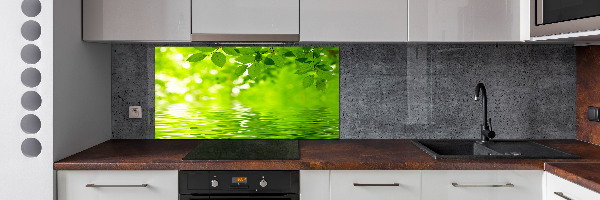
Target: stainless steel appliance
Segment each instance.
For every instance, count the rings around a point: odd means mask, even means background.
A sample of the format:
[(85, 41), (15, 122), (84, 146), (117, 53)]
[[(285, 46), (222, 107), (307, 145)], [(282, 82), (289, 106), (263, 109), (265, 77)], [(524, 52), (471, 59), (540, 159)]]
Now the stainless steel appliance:
[(531, 29), (531, 37), (537, 37), (582, 32), (600, 30), (600, 1), (596, 0), (531, 0), (531, 14), (532, 18)]
[(179, 171), (179, 190), (180, 200), (198, 200), (211, 199), (230, 200), (253, 199), (286, 200), (299, 200), (299, 171)]

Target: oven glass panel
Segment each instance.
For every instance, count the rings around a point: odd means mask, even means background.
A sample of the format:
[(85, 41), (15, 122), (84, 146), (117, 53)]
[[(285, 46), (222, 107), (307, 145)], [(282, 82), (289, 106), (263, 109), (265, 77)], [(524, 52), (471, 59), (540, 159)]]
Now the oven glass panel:
[[(543, 9), (538, 8), (538, 15), (542, 14), (543, 18), (543, 22), (537, 22), (538, 25), (555, 23), (584, 18), (598, 16), (600, 16), (600, 0), (536, 0), (539, 1), (543, 1)], [(536, 4), (539, 6), (541, 4)]]

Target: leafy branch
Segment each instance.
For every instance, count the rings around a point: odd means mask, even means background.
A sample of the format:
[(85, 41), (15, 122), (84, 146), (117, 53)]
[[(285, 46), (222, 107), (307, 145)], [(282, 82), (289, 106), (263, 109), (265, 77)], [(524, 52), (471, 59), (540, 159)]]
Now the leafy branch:
[[(243, 77), (244, 83), (251, 81), (257, 83), (268, 80), (276, 70), (280, 70), (284, 65), (293, 65), (296, 69), (295, 75), (303, 76), (302, 86), (306, 88), (314, 86), (317, 89), (323, 91), (327, 88), (328, 81), (339, 76), (339, 49), (336, 47), (195, 47), (196, 52), (187, 58), (186, 61), (191, 62), (199, 62), (209, 57), (213, 64), (221, 68), (227, 64), (232, 64), (236, 67), (233, 73), (235, 77)], [(235, 62), (231, 63), (229, 58), (233, 58)], [(247, 76), (243, 75), (247, 72)]]

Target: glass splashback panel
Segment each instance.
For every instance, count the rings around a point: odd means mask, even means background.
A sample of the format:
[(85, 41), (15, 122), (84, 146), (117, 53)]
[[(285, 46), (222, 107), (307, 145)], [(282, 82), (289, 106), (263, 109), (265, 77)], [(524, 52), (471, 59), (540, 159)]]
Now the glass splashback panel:
[(339, 47), (155, 47), (155, 139), (339, 139)]

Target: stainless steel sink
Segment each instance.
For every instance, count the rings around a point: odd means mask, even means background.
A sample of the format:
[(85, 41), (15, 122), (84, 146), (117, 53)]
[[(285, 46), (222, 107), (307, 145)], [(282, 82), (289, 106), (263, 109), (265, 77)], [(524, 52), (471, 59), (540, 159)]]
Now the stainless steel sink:
[(525, 159), (573, 159), (580, 158), (579, 156), (561, 151), (532, 141), (507, 141), (503, 140), (480, 143), (475, 140), (411, 140), (415, 145), (436, 159), (453, 158), (461, 158), (465, 159), (474, 158), (502, 158)]

